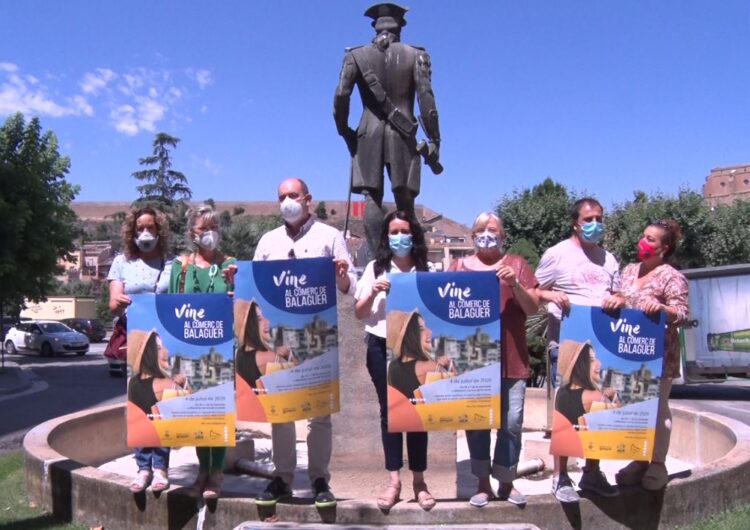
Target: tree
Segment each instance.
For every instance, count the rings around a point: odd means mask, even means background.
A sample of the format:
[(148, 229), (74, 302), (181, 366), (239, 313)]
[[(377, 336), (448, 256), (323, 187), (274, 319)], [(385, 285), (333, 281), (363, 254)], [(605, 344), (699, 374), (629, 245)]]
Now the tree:
[(530, 256), (542, 254), (546, 249), (570, 235), (570, 210), (574, 202), (582, 196), (573, 191), (569, 191), (564, 185), (556, 183), (549, 177), (531, 189), (516, 190), (510, 195), (504, 195), (497, 207), (497, 212), (503, 222), (509, 245), (513, 245), (522, 238), (527, 241), (523, 246), (525, 252)]
[(223, 231), (220, 247), (221, 251), (227, 255), (235, 257), (240, 260), (248, 260), (252, 259), (259, 240), (264, 233), (277, 227), (282, 223), (280, 216), (257, 216), (241, 215), (232, 217), (231, 226)]
[(22, 114), (18, 113), (7, 119), (0, 129), (0, 242), (0, 306), (20, 304), (24, 298), (35, 301), (43, 300), (55, 285), (55, 275), (59, 273), (58, 259), (73, 260), (74, 240), (78, 218), (69, 205), (80, 189), (64, 180), (70, 166), (69, 158), (59, 155), (57, 139), (53, 131), (43, 132), (38, 118), (32, 118), (27, 124)]
[(716, 264), (717, 259), (708, 252), (711, 242), (721, 230), (715, 225), (711, 210), (701, 194), (687, 188), (682, 188), (675, 197), (660, 193), (650, 197), (642, 191), (634, 192), (634, 200), (615, 205), (608, 214), (605, 221), (605, 241), (604, 246), (616, 256), (622, 265), (636, 261), (638, 243), (646, 226), (650, 223), (665, 218), (675, 219), (682, 229), (683, 240), (677, 249), (673, 258), (676, 264), (682, 268), (704, 267)]
[(188, 208), (187, 201), (192, 197), (192, 193), (188, 186), (187, 177), (181, 172), (172, 169), (172, 161), (171, 152), (181, 140), (166, 133), (160, 132), (154, 138), (152, 155), (139, 159), (139, 164), (149, 168), (134, 172), (131, 176), (144, 183), (136, 187), (141, 196), (133, 203), (134, 207), (151, 206), (164, 212), (169, 218), (173, 241), (173, 250), (178, 251), (185, 247), (185, 238), (184, 234), (186, 226), (185, 214)]
[(326, 205), (325, 201), (320, 201), (317, 206), (315, 210), (315, 213), (318, 218), (322, 220), (326, 220), (328, 217)]

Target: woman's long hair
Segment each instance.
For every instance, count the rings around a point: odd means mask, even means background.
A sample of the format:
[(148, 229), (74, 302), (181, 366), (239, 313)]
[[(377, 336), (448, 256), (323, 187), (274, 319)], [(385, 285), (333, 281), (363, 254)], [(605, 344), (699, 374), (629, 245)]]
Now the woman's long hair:
[(595, 384), (591, 379), (590, 374), (591, 357), (590, 353), (591, 349), (591, 344), (586, 344), (582, 349), (574, 365), (572, 370), (569, 384), (575, 384), (587, 390), (599, 390)]
[(140, 365), (140, 374), (147, 375), (156, 378), (164, 378), (168, 377), (160, 365), (158, 357), (159, 353), (158, 350), (157, 333), (152, 333), (145, 346)]
[(425, 361), (431, 360), (428, 354), (423, 350), (419, 323), (420, 315), (415, 312), (411, 317), (407, 323), (401, 347), (401, 357), (405, 354), (415, 358), (416, 360)]
[(380, 242), (375, 254), (374, 272), (376, 277), (380, 276), (383, 272), (389, 272), (393, 253), (390, 247), (388, 229), (390, 222), (396, 219), (408, 222), (412, 236), (412, 245), (411, 254), (415, 267), (416, 271), (428, 271), (427, 250), (424, 234), (420, 225), (412, 215), (400, 210), (390, 212), (386, 215), (383, 224)]
[(137, 220), (143, 215), (151, 215), (154, 219), (157, 230), (158, 240), (156, 247), (162, 256), (166, 253), (169, 248), (170, 233), (168, 220), (162, 212), (150, 207), (142, 207), (144, 208), (133, 209), (128, 213), (121, 227), (121, 240), (123, 252), (128, 261), (137, 258), (142, 255), (134, 240), (136, 236)]
[(258, 305), (254, 303), (251, 306), (248, 316), (245, 328), (245, 345), (255, 350), (268, 351), (273, 351), (273, 347), (266, 342), (262, 337), (262, 332), (260, 328), (261, 323), (258, 314)]

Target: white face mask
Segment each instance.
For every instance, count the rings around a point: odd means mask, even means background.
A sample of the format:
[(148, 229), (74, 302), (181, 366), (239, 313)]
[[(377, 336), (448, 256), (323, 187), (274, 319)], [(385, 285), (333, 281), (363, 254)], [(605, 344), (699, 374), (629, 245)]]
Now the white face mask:
[(145, 230), (141, 234), (134, 238), (134, 242), (139, 250), (144, 253), (150, 252), (154, 250), (158, 242), (158, 236), (153, 236), (149, 231)]
[(304, 213), (303, 210), (303, 205), (290, 197), (286, 197), (280, 204), (280, 209), (283, 219), (288, 223), (293, 224), (301, 220)]
[(219, 239), (219, 235), (217, 231), (206, 231), (200, 236), (196, 235), (194, 239), (194, 243), (200, 247), (206, 250), (212, 251), (216, 249), (218, 245)]
[(493, 249), (499, 246), (500, 239), (496, 233), (487, 231), (486, 230), (483, 232), (475, 235), (474, 241), (476, 248), (481, 249)]

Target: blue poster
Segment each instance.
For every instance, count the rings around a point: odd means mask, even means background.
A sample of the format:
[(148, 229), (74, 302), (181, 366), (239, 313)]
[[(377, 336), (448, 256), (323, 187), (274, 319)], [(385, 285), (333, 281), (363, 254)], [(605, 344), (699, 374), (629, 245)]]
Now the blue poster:
[(388, 424), (390, 432), (406, 432), (438, 430), (469, 430), (498, 428), (500, 424), (500, 288), (494, 272), (447, 272), (435, 273), (419, 272), (411, 274), (394, 274), (388, 276), (391, 286), (386, 302), (387, 348), (389, 357), (388, 374)]
[(237, 341), (236, 363), (237, 412), (239, 420), (281, 423), (331, 414), (340, 410), (337, 315), (334, 264), (331, 257), (267, 261), (239, 262), (235, 282), (235, 330)]
[(558, 367), (561, 383), (556, 394), (551, 446), (551, 454), (598, 459), (611, 459), (650, 460), (653, 450), (656, 419), (659, 401), (659, 384), (662, 373), (666, 319), (663, 311), (653, 316), (632, 308), (607, 313), (600, 307), (572, 305), (569, 315), (562, 318)]
[(132, 296), (132, 303), (128, 309), (128, 361), (129, 369), (127, 419), (128, 423), (128, 446), (235, 446), (235, 419), (232, 300), (228, 295), (208, 294), (142, 294)]

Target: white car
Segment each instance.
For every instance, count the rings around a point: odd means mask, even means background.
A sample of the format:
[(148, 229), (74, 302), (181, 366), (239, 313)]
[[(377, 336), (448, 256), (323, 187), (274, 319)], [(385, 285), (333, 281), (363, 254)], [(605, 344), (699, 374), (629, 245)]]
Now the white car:
[(71, 353), (81, 356), (86, 354), (89, 349), (89, 339), (83, 334), (75, 331), (60, 322), (38, 320), (40, 321), (23, 322), (11, 328), (5, 338), (5, 349), (9, 353), (36, 351), (43, 356), (50, 356)]

